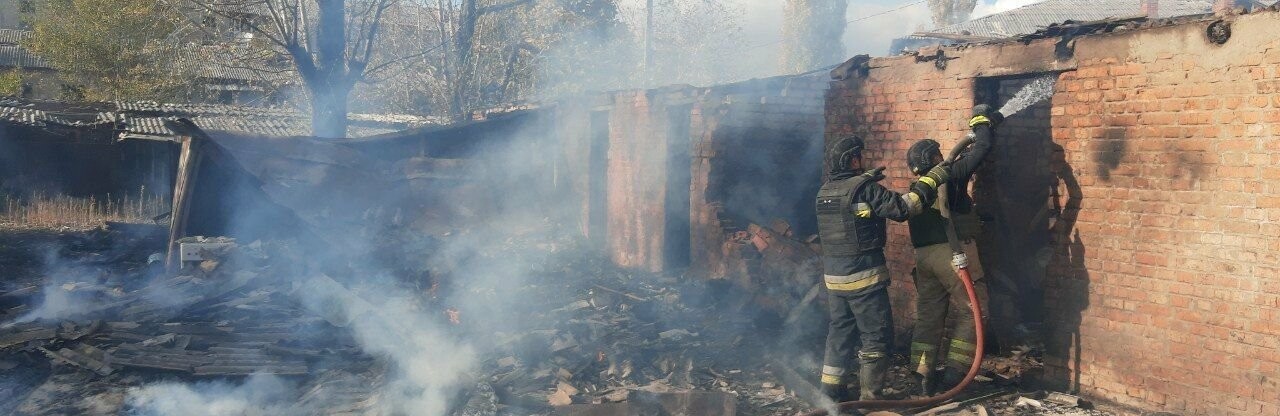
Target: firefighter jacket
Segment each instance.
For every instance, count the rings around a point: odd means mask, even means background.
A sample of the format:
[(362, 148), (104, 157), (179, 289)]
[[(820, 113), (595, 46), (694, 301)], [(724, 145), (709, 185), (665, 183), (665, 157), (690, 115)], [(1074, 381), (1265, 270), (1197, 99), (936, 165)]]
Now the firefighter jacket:
[(903, 221), (912, 215), (917, 214), (926, 206), (933, 202), (915, 193), (899, 194), (887, 189), (866, 175), (858, 175), (854, 172), (845, 172), (834, 176), (821, 187), (817, 197), (816, 208), (824, 265), (824, 279), (827, 287), (831, 292), (851, 294), (883, 286), (889, 279), (883, 248), (886, 240), (886, 220)]
[[(980, 225), (973, 207), (973, 201), (968, 192), (968, 182), (989, 153), (993, 146), (994, 136), (989, 126), (981, 126), (974, 129), (975, 142), (967, 151), (959, 156), (950, 166), (951, 175), (946, 187), (948, 204), (955, 222), (958, 237), (962, 240), (969, 240), (975, 238), (979, 231)], [(948, 243), (946, 232), (947, 220), (943, 218), (939, 209), (931, 204), (921, 214), (910, 219), (909, 226), (913, 246), (917, 248), (929, 246), (935, 244)]]

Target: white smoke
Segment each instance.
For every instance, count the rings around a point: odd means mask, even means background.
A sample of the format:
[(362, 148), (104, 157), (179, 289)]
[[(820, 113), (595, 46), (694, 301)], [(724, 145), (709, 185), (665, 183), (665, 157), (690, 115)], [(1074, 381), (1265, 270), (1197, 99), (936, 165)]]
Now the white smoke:
[[(47, 279), (34, 302), (34, 308), (9, 322), (2, 323), (0, 327), (10, 327), (16, 324), (41, 321), (53, 321), (69, 319), (95, 318), (110, 304), (116, 301), (122, 293), (100, 282), (102, 271), (72, 259), (60, 258), (56, 249), (50, 249), (44, 254), (41, 269)], [(151, 287), (146, 298), (157, 305), (175, 305), (181, 302), (182, 297), (164, 287)], [(121, 250), (128, 250), (123, 247), (117, 247)]]
[[(926, 4), (921, 3), (902, 8), (903, 2), (888, 0), (872, 0), (868, 1), (850, 1), (847, 9), (846, 20), (852, 21), (847, 25), (842, 39), (831, 39), (843, 43), (848, 56), (863, 54), (882, 56), (886, 54), (893, 40), (931, 27), (930, 14)], [(742, 48), (734, 52), (733, 64), (740, 79), (780, 75), (778, 64), (782, 49), (783, 1), (745, 0), (724, 0), (723, 2), (740, 11)], [(621, 0), (620, 6), (629, 16), (640, 16), (646, 0)], [(631, 24), (634, 28), (643, 29), (642, 22), (635, 22), (633, 17)]]
[(849, 55), (868, 54), (874, 56), (885, 56), (889, 51), (892, 41), (918, 31), (928, 30), (932, 26), (930, 10), (924, 2), (897, 9), (903, 6), (902, 2), (880, 1), (873, 2), (850, 2), (848, 9), (848, 20), (853, 20), (846, 28), (844, 42)]
[[(443, 415), (447, 409), (449, 394), (458, 384), (462, 376), (472, 369), (476, 360), (475, 351), (439, 325), (438, 311), (430, 312), (413, 298), (392, 292), (392, 287), (380, 285), (362, 287), (358, 294), (324, 277), (309, 279), (296, 294), (309, 309), (350, 329), (363, 350), (370, 355), (387, 358), (396, 366), (379, 402), (381, 413), (432, 416)], [(376, 305), (365, 299), (373, 299)]]
[[(545, 218), (576, 212), (573, 202), (536, 194), (538, 188), (530, 185), (530, 178), (540, 177), (542, 167), (527, 162), (546, 132), (532, 129), (500, 147), (479, 149), (472, 157), (485, 166), (503, 166), (482, 177), (506, 200), (491, 207), (468, 207), (479, 211), (490, 208), (483, 220), (445, 224), (456, 231), (428, 251), (414, 253), (443, 271), (437, 279), (456, 282), (457, 289), (430, 301), (424, 292), (410, 290), (387, 271), (393, 266), (367, 256), (352, 258), (349, 253), (323, 253), (311, 257), (347, 258), (350, 274), (343, 275), (304, 271), (297, 275), (276, 277), (292, 281), (294, 289), (288, 294), (312, 315), (322, 317), (340, 331), (349, 332), (362, 352), (387, 364), (387, 372), (375, 388), (376, 400), (372, 400), (371, 414), (438, 416), (447, 414), (463, 387), (475, 383), (467, 378), (480, 367), (484, 349), (492, 347), (492, 339), (481, 336), (480, 344), (471, 344), (463, 332), (516, 331), (503, 325), (514, 320), (513, 306), (531, 302), (519, 289), (552, 253), (541, 248), (507, 245), (516, 232)], [(279, 403), (292, 403), (299, 397), (293, 389), (272, 389), (260, 396), (245, 396), (245, 390), (256, 390), (252, 378), (243, 385), (162, 383), (131, 390), (128, 403), (143, 415), (184, 416), (205, 406), (229, 410), (225, 413), (208, 412), (200, 414), (315, 414)], [(381, 235), (372, 232), (367, 238), (353, 235), (347, 243), (355, 252), (373, 253)], [(445, 306), (460, 311), (460, 324), (450, 324)], [(197, 404), (180, 408), (164, 398), (171, 396)], [(369, 229), (387, 225), (371, 219)], [(415, 227), (411, 219), (395, 227)], [(270, 227), (255, 223), (240, 227)], [(441, 204), (466, 202), (437, 201)]]
[[(520, 289), (549, 254), (525, 247), (495, 247), (508, 240), (513, 231), (546, 218), (575, 217), (579, 208), (572, 200), (556, 200), (554, 195), (536, 194), (538, 188), (528, 184), (546, 173), (528, 162), (547, 140), (539, 136), (548, 132), (533, 131), (515, 140), (525, 146), (508, 145), (473, 156), (494, 169), (493, 185), (482, 188), (497, 199), (497, 213), (480, 221), (453, 225), (462, 230), (443, 240), (442, 246), (419, 254), (450, 265), (451, 274), (442, 278), (455, 280), (459, 289), (434, 305), (423, 301), (421, 293), (408, 293), (383, 276), (379, 264), (351, 264), (353, 270), (368, 276), (316, 275), (290, 276), (297, 284), (293, 296), (303, 306), (350, 332), (364, 353), (385, 360), (391, 368), (379, 390), (375, 414), (402, 414), (420, 416), (442, 416), (461, 388), (469, 385), (467, 377), (481, 367), (487, 348), (493, 347), (491, 337), (472, 344), (459, 335), (460, 330), (443, 322), (439, 302), (460, 310), (462, 325), (471, 333), (514, 332), (527, 328), (507, 328), (516, 305), (527, 305), (531, 300)], [(279, 403), (291, 401), (298, 396), (291, 389), (275, 389), (273, 397), (245, 396), (245, 389), (252, 389), (251, 380), (242, 386), (219, 384), (156, 384), (131, 391), (129, 403), (147, 415), (187, 415), (187, 410), (213, 405), (247, 414), (279, 414), (306, 413)], [(742, 38), (762, 41), (781, 40), (781, 6), (757, 0), (729, 0), (744, 10)], [(711, 60), (740, 69), (759, 61), (770, 63), (745, 76), (775, 75), (778, 43), (750, 59)], [(866, 20), (902, 31), (900, 15), (888, 14)], [(876, 51), (883, 54), (894, 34), (875, 34)], [(851, 6), (851, 14), (880, 12), (894, 5), (880, 5), (869, 9)], [(195, 404), (181, 409), (163, 398), (172, 395)], [(856, 37), (867, 29), (851, 25), (848, 32)], [(907, 13), (927, 18), (927, 10), (920, 12), (913, 8)], [(732, 57), (746, 49), (717, 52)], [(854, 44), (867, 48), (866, 39), (858, 39)], [(671, 84), (659, 79), (657, 85)]]
[(131, 414), (138, 416), (298, 416), (315, 413), (299, 406), (286, 398), (294, 397), (293, 386), (277, 376), (256, 374), (249, 377), (240, 385), (223, 382), (214, 382), (190, 384), (167, 382), (128, 389), (127, 403), (132, 409)]

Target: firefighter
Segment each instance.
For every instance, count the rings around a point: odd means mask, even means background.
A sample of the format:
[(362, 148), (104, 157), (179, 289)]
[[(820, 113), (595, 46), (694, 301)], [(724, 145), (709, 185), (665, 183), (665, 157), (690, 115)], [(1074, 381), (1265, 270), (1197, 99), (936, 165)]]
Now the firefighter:
[[(912, 217), (908, 222), (916, 257), (914, 276), (917, 295), (917, 311), (911, 347), (911, 366), (922, 386), (922, 395), (932, 395), (941, 387), (949, 388), (959, 383), (973, 362), (976, 335), (973, 317), (968, 305), (969, 297), (957, 273), (958, 267), (967, 267), (982, 311), (987, 312), (987, 289), (974, 240), (980, 232), (980, 225), (966, 186), (993, 146), (995, 125), (1003, 119), (1002, 115), (985, 105), (975, 106), (969, 125), (974, 135), (974, 144), (950, 163), (946, 197), (951, 219), (944, 218), (937, 205), (945, 199), (940, 197), (920, 215)], [(944, 161), (937, 141), (926, 139), (918, 142), (908, 149), (908, 166), (916, 175), (926, 175)], [(964, 253), (954, 253), (946, 230), (952, 225)], [(949, 342), (943, 349), (945, 322), (950, 316), (955, 324)], [(947, 363), (940, 381), (935, 372), (937, 360), (945, 355)]]
[(936, 166), (912, 184), (910, 192), (902, 195), (889, 190), (876, 182), (884, 178), (881, 168), (868, 171), (863, 168), (861, 155), (864, 145), (859, 137), (849, 137), (836, 142), (828, 154), (829, 177), (818, 193), (816, 207), (830, 317), (821, 382), (823, 392), (838, 403), (851, 399), (845, 385), (851, 359), (856, 350), (861, 399), (873, 399), (883, 386), (883, 377), (890, 363), (889, 351), (893, 336), (890, 304), (887, 287), (890, 280), (883, 250), (886, 237), (886, 219), (902, 222), (912, 215), (919, 213), (935, 199), (938, 184), (944, 183), (949, 177), (946, 166)]

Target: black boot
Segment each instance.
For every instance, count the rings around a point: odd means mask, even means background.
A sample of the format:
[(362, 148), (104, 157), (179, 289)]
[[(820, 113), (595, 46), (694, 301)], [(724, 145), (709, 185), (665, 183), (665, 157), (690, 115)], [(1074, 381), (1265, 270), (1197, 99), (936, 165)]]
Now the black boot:
[(935, 371), (928, 371), (927, 374), (911, 373), (914, 378), (918, 383), (920, 387), (916, 394), (926, 397), (930, 397), (936, 394), (939, 383), (939, 374)]
[(849, 400), (849, 395), (848, 388), (842, 384), (840, 385), (821, 383), (821, 393), (832, 400), (833, 402), (838, 403), (844, 402)]
[(968, 373), (949, 366), (944, 369), (939, 390), (944, 389), (948, 390), (960, 384), (960, 383)]
[(886, 356), (882, 356), (874, 359), (862, 359), (858, 374), (859, 378), (860, 393), (859, 400), (874, 400), (879, 398), (885, 382), (884, 377), (890, 366), (890, 358)]

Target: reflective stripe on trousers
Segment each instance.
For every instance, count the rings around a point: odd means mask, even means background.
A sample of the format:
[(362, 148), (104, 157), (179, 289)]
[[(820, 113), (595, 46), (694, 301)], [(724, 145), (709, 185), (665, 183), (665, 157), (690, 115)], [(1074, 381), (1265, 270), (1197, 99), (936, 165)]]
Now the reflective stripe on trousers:
[(824, 280), (829, 290), (846, 291), (853, 291), (863, 289), (887, 280), (889, 275), (887, 267), (883, 265), (844, 276), (830, 275), (824, 275)]

